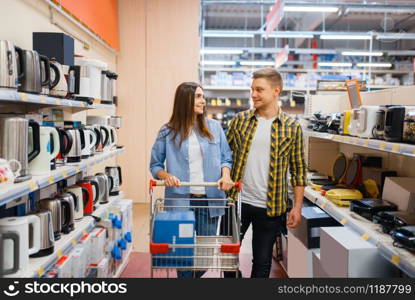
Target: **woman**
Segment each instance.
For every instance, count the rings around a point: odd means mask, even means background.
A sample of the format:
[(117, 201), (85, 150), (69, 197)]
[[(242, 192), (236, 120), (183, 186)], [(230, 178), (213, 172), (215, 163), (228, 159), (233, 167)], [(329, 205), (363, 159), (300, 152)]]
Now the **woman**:
[[(179, 85), (176, 90), (173, 111), (169, 122), (161, 128), (152, 149), (150, 167), (153, 178), (164, 180), (166, 188), (165, 198), (174, 200), (165, 200), (165, 205), (182, 206), (202, 206), (206, 208), (195, 208), (196, 235), (215, 235), (219, 216), (224, 215), (224, 209), (216, 206), (224, 206), (223, 201), (216, 201), (196, 200), (201, 198), (221, 199), (225, 198), (225, 192), (234, 186), (230, 176), (230, 171), (232, 164), (231, 151), (219, 122), (206, 118), (205, 102), (203, 90), (199, 84), (191, 82), (186, 82)], [(180, 181), (187, 182), (217, 182), (219, 188), (215, 187), (196, 187), (180, 186)], [(178, 271), (178, 277), (201, 277), (205, 271), (192, 272)]]

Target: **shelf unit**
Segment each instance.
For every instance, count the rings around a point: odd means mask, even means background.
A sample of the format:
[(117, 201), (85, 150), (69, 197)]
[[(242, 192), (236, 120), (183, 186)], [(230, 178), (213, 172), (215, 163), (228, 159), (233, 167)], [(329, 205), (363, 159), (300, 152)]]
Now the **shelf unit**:
[(368, 241), (379, 249), (380, 254), (404, 272), (409, 276), (415, 278), (415, 256), (410, 252), (404, 249), (393, 246), (393, 241), (392, 237), (386, 234), (382, 233), (381, 226), (366, 219), (353, 212), (352, 213), (348, 207), (339, 207), (320, 194), (319, 192), (315, 191), (310, 187), (305, 187), (305, 197), (317, 205), (326, 212), (343, 225), (351, 229), (359, 235), (361, 239)]
[(54, 106), (71, 108), (74, 110), (78, 111), (90, 109), (98, 109), (111, 110), (115, 109), (115, 105), (111, 104), (101, 104), (99, 99), (95, 99), (93, 104), (90, 105), (83, 101), (64, 99), (56, 97), (26, 93), (22, 93), (12, 89), (0, 88), (0, 103), (30, 104), (38, 106), (42, 106), (49, 107)]
[[(29, 264), (26, 269), (19, 272), (13, 275), (14, 277), (33, 278), (42, 277), (47, 271), (51, 269), (56, 262), (64, 255), (68, 254), (78, 243), (84, 235), (91, 232), (95, 225), (95, 219), (91, 216), (86, 216), (81, 220), (75, 223), (75, 230), (68, 234), (62, 235), (61, 239), (55, 242), (53, 254), (43, 257), (29, 259)], [(94, 211), (93, 216), (101, 218), (107, 215), (109, 209), (116, 200), (122, 199), (122, 194), (110, 197), (110, 201), (106, 204), (102, 204)], [(128, 255), (126, 259), (128, 261)]]
[[(248, 91), (248, 93), (251, 89), (251, 87), (247, 86), (215, 86), (209, 85), (211, 86), (206, 86), (205, 85), (204, 90), (213, 91)], [(307, 87), (285, 87), (284, 86), (283, 91), (308, 91), (306, 90), (312, 91), (316, 91), (316, 88), (312, 88), (308, 89)]]
[(0, 205), (7, 204), (15, 199), (26, 195), (32, 192), (72, 176), (93, 166), (118, 155), (125, 151), (125, 148), (107, 151), (84, 160), (76, 164), (69, 164), (59, 167), (56, 169), (45, 175), (34, 176), (31, 180), (19, 183), (7, 185), (1, 188), (0, 189)]

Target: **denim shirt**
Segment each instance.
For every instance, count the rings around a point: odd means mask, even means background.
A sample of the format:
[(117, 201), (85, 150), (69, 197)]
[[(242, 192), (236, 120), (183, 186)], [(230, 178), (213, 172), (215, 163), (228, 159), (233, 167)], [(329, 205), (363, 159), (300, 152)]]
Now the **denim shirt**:
[[(179, 137), (174, 141), (172, 137), (173, 135), (165, 124), (160, 130), (152, 149), (151, 155), (150, 168), (153, 178), (158, 179), (157, 174), (160, 170), (165, 170), (179, 179), (184, 182), (190, 181), (189, 154), (189, 140), (185, 139), (179, 147)], [(206, 118), (207, 125), (213, 137), (211, 140), (202, 136), (196, 131), (195, 132), (200, 145), (203, 158), (203, 177), (205, 182), (217, 182), (221, 177), (221, 169), (224, 167), (231, 169), (232, 163), (232, 154), (220, 123), (215, 120)], [(182, 198), (179, 200), (169, 201), (165, 201), (165, 205), (180, 205), (189, 206), (190, 188), (187, 186), (183, 187), (171, 187), (165, 189), (165, 198)], [(206, 187), (206, 192), (207, 198), (221, 199), (225, 197), (225, 193), (216, 187)], [(209, 208), (210, 217), (223, 215), (225, 209), (219, 208)], [(209, 201), (209, 206), (224, 205), (223, 201)]]

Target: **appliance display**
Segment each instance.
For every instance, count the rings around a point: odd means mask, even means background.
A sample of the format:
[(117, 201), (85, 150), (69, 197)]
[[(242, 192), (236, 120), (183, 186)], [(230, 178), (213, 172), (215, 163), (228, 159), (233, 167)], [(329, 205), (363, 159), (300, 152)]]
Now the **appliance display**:
[(24, 76), (23, 69), (23, 60), (22, 62), (23, 54), (23, 50), (20, 48), (14, 45), (12, 41), (4, 40), (0, 40), (0, 88), (7, 88), (18, 89), (19, 80)]
[(363, 138), (371, 138), (374, 136), (373, 134), (376, 127), (377, 112), (379, 111), (379, 106), (371, 106), (363, 105), (358, 108), (353, 110), (349, 131), (351, 136), (357, 136)]
[(379, 212), (386, 211), (395, 211), (397, 210), (397, 206), (393, 204), (378, 200), (370, 199), (364, 199), (360, 200), (352, 200), (350, 204), (350, 210), (362, 216), (367, 219), (372, 220), (373, 216)]
[(110, 191), (110, 195), (112, 196), (119, 195), (120, 189), (120, 187), (122, 183), (122, 176), (121, 167), (119, 166), (110, 166), (105, 168), (105, 174), (112, 177), (113, 181), (112, 189)]
[[(50, 82), (50, 65), (49, 60), (46, 56), (40, 55), (35, 51), (31, 50), (23, 50), (23, 76), (21, 80), (21, 84), (18, 89), (22, 92), (33, 93), (38, 94), (42, 93), (42, 87), (48, 87)], [(41, 64), (44, 63), (43, 72), (42, 71)]]
[(36, 210), (38, 211), (31, 212), (30, 215), (34, 215), (38, 217), (40, 222), (40, 244), (39, 251), (29, 256), (31, 257), (41, 257), (51, 255), (54, 251), (54, 239), (53, 226), (52, 215), (49, 210)]
[(62, 65), (54, 58), (53, 57), (50, 61), (51, 71), (50, 81), (51, 79), (50, 89), (50, 95), (59, 97), (63, 97), (62, 98), (66, 96), (68, 92), (68, 86), (67, 81), (64, 74), (64, 69)]
[(383, 232), (389, 234), (396, 229), (404, 226), (415, 225), (415, 215), (410, 213), (398, 211), (392, 212), (385, 211), (387, 212), (380, 212), (373, 216), (373, 222), (381, 225)]
[[(20, 266), (19, 256), (20, 244), (20, 240), (19, 236), (15, 231), (0, 233), (0, 279), (3, 275), (7, 275), (15, 273), (19, 270)], [(7, 269), (5, 267), (5, 261), (6, 241), (11, 241), (12, 252), (13, 258), (11, 267)]]
[[(40, 133), (39, 124), (34, 121), (19, 117), (8, 117), (0, 116), (0, 157), (9, 160), (13, 159), (18, 160), (21, 166), (20, 175), (15, 179), (14, 183), (25, 181), (31, 179), (31, 175), (29, 171), (29, 163), (39, 155), (40, 151)], [(28, 143), (30, 131), (30, 135), (33, 149), (29, 152), (29, 147)], [(13, 173), (17, 170), (13, 169)]]
[[(44, 126), (40, 126), (40, 149), (39, 153), (29, 164), (29, 170), (32, 175), (41, 175), (48, 174), (51, 170), (51, 161), (56, 158), (60, 150), (60, 139), (58, 131), (54, 127)], [(51, 145), (53, 142), (53, 152)]]
[(405, 117), (405, 106), (390, 106), (386, 108), (385, 119), (384, 140), (391, 142), (401, 142), (403, 134), (403, 124)]
[[(107, 64), (101, 61), (93, 59), (89, 59), (80, 57), (75, 57), (75, 65), (81, 66), (82, 72), (81, 70), (80, 78), (81, 84), (80, 95), (85, 97), (89, 97), (94, 99), (96, 98), (101, 99), (101, 71), (107, 69)], [(84, 84), (81, 83), (84, 82)]]

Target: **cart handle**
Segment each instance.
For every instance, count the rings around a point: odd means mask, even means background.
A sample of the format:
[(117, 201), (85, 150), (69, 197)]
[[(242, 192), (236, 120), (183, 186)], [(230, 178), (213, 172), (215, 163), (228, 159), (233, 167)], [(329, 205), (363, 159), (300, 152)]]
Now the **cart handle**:
[[(180, 186), (199, 186), (212, 187), (216, 187), (218, 186), (217, 182), (182, 182), (181, 181)], [(153, 190), (154, 187), (159, 186), (165, 186), (165, 185), (164, 181), (160, 180), (152, 180), (154, 179), (150, 180), (150, 190)], [(241, 192), (242, 188), (242, 184), (239, 180), (238, 182), (235, 182), (235, 188), (239, 191), (237, 192)]]

